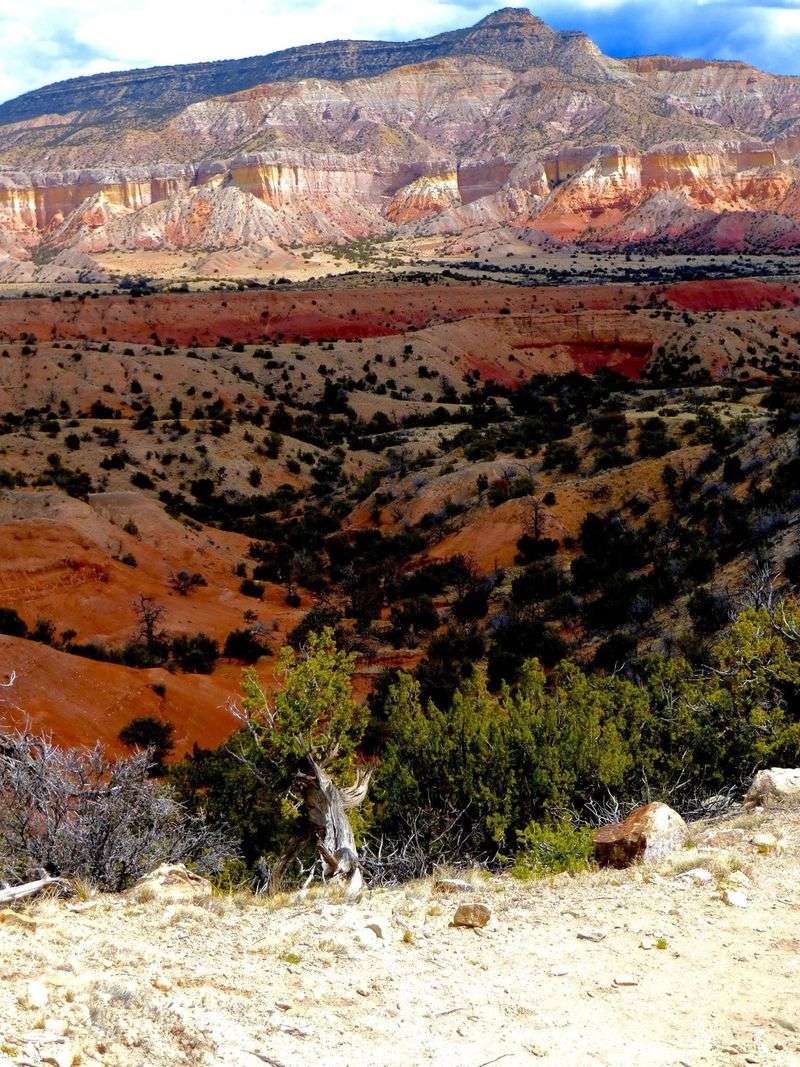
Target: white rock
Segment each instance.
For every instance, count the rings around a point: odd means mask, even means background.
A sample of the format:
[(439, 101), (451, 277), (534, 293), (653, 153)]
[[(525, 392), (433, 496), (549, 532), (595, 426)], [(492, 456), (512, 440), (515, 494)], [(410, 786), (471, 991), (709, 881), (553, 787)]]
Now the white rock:
[(27, 984), (25, 991), (24, 998), (26, 1006), (32, 1009), (42, 1009), (47, 1006), (49, 999), (49, 994), (45, 985), (39, 981), (32, 981)]
[(765, 855), (768, 854), (780, 852), (780, 843), (777, 837), (770, 833), (760, 833), (755, 835), (751, 840), (758, 852)]
[(741, 890), (725, 888), (722, 894), (722, 898), (725, 903), (733, 907), (742, 908), (747, 908), (749, 902), (746, 894)]
[(76, 1058), (74, 1049), (69, 1043), (54, 1049), (48, 1050), (46, 1054), (42, 1056), (42, 1063), (56, 1067), (73, 1067)]
[(53, 1017), (45, 1019), (44, 1029), (51, 1034), (62, 1036), (66, 1036), (69, 1031), (69, 1025), (65, 1019)]
[(745, 804), (754, 805), (784, 800), (791, 797), (800, 798), (800, 768), (791, 769), (785, 768), (771, 768), (757, 773), (752, 784), (745, 797)]
[(164, 864), (142, 879), (128, 892), (137, 900), (143, 902), (156, 901), (160, 903), (175, 903), (189, 901), (198, 897), (206, 897), (212, 895), (213, 887), (208, 880), (187, 869), (184, 864)]
[(706, 868), (698, 867), (689, 870), (680, 875), (680, 879), (697, 884), (710, 884), (713, 880), (713, 875)]
[(749, 888), (752, 884), (748, 876), (741, 871), (735, 871), (728, 877), (727, 881), (731, 884), (739, 888)]

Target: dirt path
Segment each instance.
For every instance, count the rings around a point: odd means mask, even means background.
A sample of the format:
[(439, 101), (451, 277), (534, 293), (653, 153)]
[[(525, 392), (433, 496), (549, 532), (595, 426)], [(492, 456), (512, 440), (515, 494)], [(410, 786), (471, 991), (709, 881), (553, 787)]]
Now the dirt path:
[[(107, 897), (79, 904), (46, 901), (0, 923), (0, 1064), (203, 1065), (297, 1067), (380, 1067), (524, 1065), (659, 1067), (800, 1063), (800, 816), (743, 816), (695, 833), (700, 852), (680, 852), (668, 869), (594, 874), (528, 883), (476, 877), (473, 895), (445, 896), (424, 882), (393, 892), (375, 892), (354, 908), (314, 899), (284, 907), (216, 897), (170, 904), (161, 899)], [(494, 918), (483, 931), (452, 927), (450, 921), (458, 901), (471, 898), (488, 902)], [(759, 855), (751, 837), (768, 829), (783, 841), (780, 854)], [(699, 865), (713, 873), (708, 883), (689, 880), (678, 872)], [(724, 902), (725, 888), (745, 895), (744, 908)]]

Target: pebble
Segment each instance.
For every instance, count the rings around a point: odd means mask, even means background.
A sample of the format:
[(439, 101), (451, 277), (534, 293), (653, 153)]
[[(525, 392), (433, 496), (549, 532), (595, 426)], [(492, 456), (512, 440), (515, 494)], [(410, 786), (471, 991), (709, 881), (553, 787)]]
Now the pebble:
[(722, 898), (726, 904), (733, 907), (742, 908), (748, 907), (748, 900), (747, 896), (743, 891), (734, 889), (727, 888), (723, 890)]
[(49, 994), (45, 985), (39, 981), (30, 981), (26, 987), (24, 997), (24, 1002), (26, 1006), (32, 1009), (42, 1009), (47, 1006), (49, 998)]
[(752, 843), (760, 854), (767, 854), (774, 853), (779, 851), (779, 841), (772, 833), (758, 833), (752, 839)]
[(683, 873), (679, 877), (685, 881), (697, 884), (708, 884), (713, 882), (713, 875), (705, 868), (697, 867)]
[(601, 942), (607, 936), (605, 931), (597, 929), (591, 930), (592, 929), (579, 931), (577, 935), (578, 939), (594, 942)]

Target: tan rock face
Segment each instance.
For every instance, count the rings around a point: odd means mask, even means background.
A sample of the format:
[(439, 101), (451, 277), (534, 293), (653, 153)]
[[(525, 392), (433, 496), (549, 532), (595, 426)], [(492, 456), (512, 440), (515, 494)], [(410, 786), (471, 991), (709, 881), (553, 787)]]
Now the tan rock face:
[(585, 35), (556, 32), (522, 9), (499, 11), (470, 29), (411, 44), (336, 43), (253, 60), (165, 70), (147, 80), (137, 72), (86, 79), (79, 86), (49, 88), (0, 107), (0, 249), (24, 261), (33, 246), (90, 251), (142, 248), (207, 249), (347, 241), (393, 232), (476, 236), (502, 225), (532, 244), (543, 238), (607, 247), (681, 244), (690, 249), (763, 250), (800, 247), (800, 78), (775, 77), (740, 64), (654, 58), (620, 61), (604, 56)]

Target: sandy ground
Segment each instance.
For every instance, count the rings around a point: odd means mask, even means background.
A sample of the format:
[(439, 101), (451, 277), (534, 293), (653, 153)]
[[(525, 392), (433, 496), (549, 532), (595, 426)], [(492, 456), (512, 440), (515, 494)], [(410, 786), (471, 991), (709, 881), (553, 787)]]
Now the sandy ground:
[[(678, 853), (667, 866), (525, 882), (474, 875), (472, 894), (444, 895), (429, 882), (369, 894), (353, 907), (317, 898), (277, 906), (238, 896), (197, 898), (170, 904), (148, 892), (69, 903), (46, 900), (0, 922), (0, 1064), (209, 1065), (435, 1067), (539, 1064), (646, 1067), (800, 1064), (800, 815), (745, 815), (692, 833), (695, 848)], [(450, 925), (460, 899), (484, 900), (494, 915), (480, 932)], [(779, 854), (758, 855), (751, 837), (769, 829), (782, 841)], [(688, 880), (679, 873), (701, 865), (714, 874), (706, 885)], [(725, 902), (726, 888), (742, 895), (743, 908)]]

